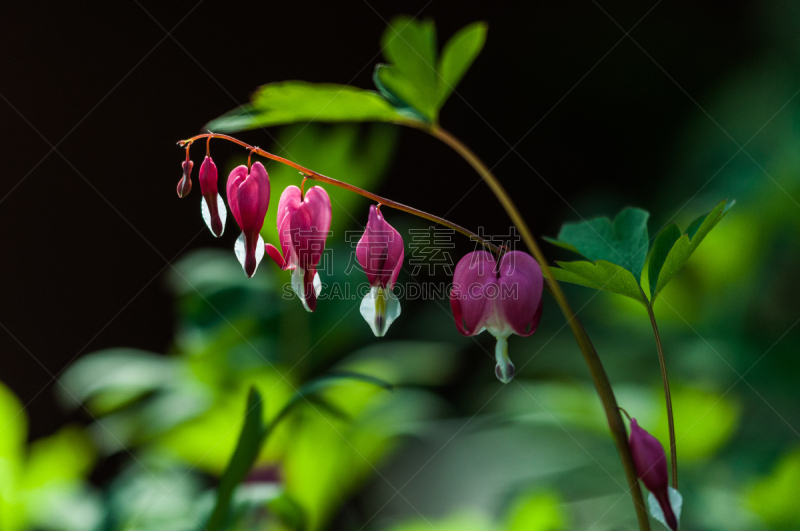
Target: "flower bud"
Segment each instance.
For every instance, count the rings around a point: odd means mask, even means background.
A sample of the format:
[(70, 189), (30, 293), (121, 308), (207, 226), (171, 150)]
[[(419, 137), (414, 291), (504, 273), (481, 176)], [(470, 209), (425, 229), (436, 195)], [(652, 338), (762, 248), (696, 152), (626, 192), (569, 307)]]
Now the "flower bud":
[(218, 174), (216, 166), (210, 156), (206, 156), (200, 168), (199, 175), (199, 180), (202, 197), (201, 203), (203, 219), (215, 237), (219, 237), (223, 234), (227, 211), (224, 203), (218, 192)]
[(192, 188), (191, 173), (193, 166), (193, 161), (189, 160), (182, 163), (183, 175), (177, 186), (177, 193), (180, 198), (186, 197), (190, 192)]
[(654, 437), (639, 426), (636, 420), (632, 418), (630, 424), (630, 432), (629, 443), (637, 474), (645, 486), (652, 494), (661, 510), (659, 515), (651, 506), (651, 511), (655, 517), (662, 516), (664, 523), (674, 531), (678, 529), (678, 519), (675, 512), (679, 514), (680, 508), (679, 504), (673, 512), (674, 502), (681, 497), (675, 489), (669, 488), (669, 482), (666, 456), (662, 444)]

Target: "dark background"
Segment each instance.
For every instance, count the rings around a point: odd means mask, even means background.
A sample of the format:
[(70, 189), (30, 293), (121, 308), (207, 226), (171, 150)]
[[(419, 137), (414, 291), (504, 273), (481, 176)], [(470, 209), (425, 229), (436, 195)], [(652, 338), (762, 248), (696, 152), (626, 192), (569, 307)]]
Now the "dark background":
[[(180, 202), (175, 193), (183, 153), (174, 143), (195, 133), (209, 120), (246, 101), (258, 84), (289, 79), (346, 83), (369, 89), (386, 21), (400, 13), (435, 19), (441, 43), (463, 25), (482, 18), (491, 24), (484, 51), (442, 111), (441, 124), (458, 135), (491, 166), (518, 200), (537, 234), (555, 234), (561, 221), (575, 218), (567, 202), (588, 217), (599, 214), (595, 204), (635, 205), (675, 210), (690, 196), (664, 185), (677, 134), (702, 113), (669, 76), (698, 100), (758, 46), (750, 2), (724, 2), (697, 8), (693, 2), (660, 2), (630, 33), (669, 75), (623, 34), (642, 19), (655, 2), (548, 2), (347, 2), (341, 3), (221, 2), (6, 3), (0, 21), (3, 49), (0, 59), (0, 133), (3, 172), (0, 181), (0, 226), (3, 230), (0, 269), (0, 377), (27, 405), (32, 439), (51, 432), (65, 421), (52, 396), (53, 378), (78, 355), (111, 346), (132, 346), (163, 352), (169, 348), (174, 324), (172, 302), (159, 278), (169, 262), (192, 248), (228, 244), (212, 240), (202, 223), (195, 202)], [(395, 161), (382, 194), (442, 215), (479, 179), (453, 152), (417, 131), (403, 130)], [(507, 218), (479, 183), (447, 216), (466, 227), (484, 224), (489, 232), (507, 232)], [(272, 143), (266, 132), (252, 132), (241, 137), (264, 148)], [(655, 204), (649, 198), (663, 186), (673, 194)], [(215, 154), (223, 160), (231, 148), (225, 145)]]

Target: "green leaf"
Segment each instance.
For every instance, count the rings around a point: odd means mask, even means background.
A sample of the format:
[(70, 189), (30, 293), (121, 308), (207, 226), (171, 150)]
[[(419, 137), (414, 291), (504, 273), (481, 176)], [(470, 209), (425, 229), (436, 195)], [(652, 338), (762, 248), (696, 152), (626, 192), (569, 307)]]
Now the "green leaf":
[(291, 496), (287, 493), (283, 493), (282, 495), (270, 501), (268, 505), (270, 511), (274, 514), (285, 524), (288, 529), (297, 530), (303, 530), (308, 528), (307, 522), (308, 517), (303, 507)]
[(236, 448), (227, 468), (221, 477), (217, 495), (217, 502), (205, 528), (209, 531), (216, 531), (222, 529), (227, 519), (232, 497), (237, 487), (246, 477), (257, 458), (262, 445), (267, 435), (267, 431), (262, 422), (262, 399), (256, 388), (251, 388), (248, 397), (245, 413), (245, 422)]
[[(733, 205), (733, 201), (728, 204), (726, 199), (720, 203), (708, 214), (700, 217), (690, 224), (685, 233), (676, 239), (663, 260), (659, 263), (660, 256), (664, 251), (660, 248), (659, 253), (655, 258), (651, 256), (650, 274), (651, 296), (651, 303), (683, 266), (702, 241), (715, 226), (723, 219), (727, 212)], [(673, 230), (670, 234), (664, 236), (663, 247), (675, 235)]]
[(90, 409), (96, 414), (105, 414), (133, 401), (147, 393), (163, 388), (178, 379), (179, 366), (175, 359), (143, 350), (128, 348), (114, 348), (93, 353), (83, 357), (70, 366), (61, 378), (58, 393), (62, 403), (70, 407), (77, 407), (82, 403), (90, 402)]
[(555, 492), (529, 492), (515, 500), (509, 512), (508, 519), (507, 531), (554, 531), (567, 528), (567, 518), (564, 508), (564, 501)]
[(233, 110), (207, 124), (205, 128), (215, 132), (234, 132), (262, 127), (302, 122), (393, 122), (404, 119), (386, 99), (376, 92), (338, 84), (315, 84), (302, 81), (287, 81), (265, 85), (259, 88), (253, 97), (251, 103)]
[(271, 427), (273, 427), (287, 416), (295, 406), (302, 402), (306, 402), (310, 396), (328, 388), (344, 380), (351, 380), (360, 381), (387, 390), (392, 390), (394, 386), (384, 380), (364, 374), (348, 371), (336, 371), (324, 375), (300, 387), (294, 395), (274, 418), (271, 423)]
[(436, 104), (437, 100), (436, 44), (435, 27), (431, 21), (420, 22), (405, 15), (392, 20), (383, 35), (381, 44), (385, 56), (393, 67), (379, 69), (376, 74), (382, 85), (398, 98), (418, 111), (429, 121), (435, 121), (438, 109)]
[(579, 223), (569, 223), (564, 225), (559, 234), (558, 239), (562, 244), (571, 245), (582, 255), (594, 262), (601, 260), (620, 266), (632, 273), (637, 283), (641, 281), (641, 274), (647, 254), (649, 240), (647, 229), (648, 211), (636, 208), (626, 208), (617, 215), (612, 223), (608, 218), (597, 218)]
[(670, 251), (676, 242), (681, 236), (681, 231), (675, 223), (668, 225), (661, 230), (655, 239), (650, 255), (648, 267), (649, 286), (651, 298), (654, 298), (657, 291), (657, 282), (659, 274)]
[[(399, 75), (396, 69), (390, 65), (382, 64), (377, 64), (374, 71), (373, 78), (373, 82), (380, 92), (389, 102), (394, 108), (396, 112), (402, 116), (415, 121), (424, 122), (429, 121), (427, 117), (404, 100), (389, 87), (395, 85), (404, 83), (403, 79), (396, 79)], [(384, 82), (384, 80), (388, 80), (389, 86)]]
[(488, 25), (484, 22), (477, 22), (463, 28), (450, 39), (444, 47), (438, 63), (438, 71), (439, 77), (438, 81), (436, 104), (437, 109), (443, 105), (481, 51), (485, 43)]
[(800, 449), (796, 448), (781, 456), (770, 473), (748, 488), (746, 497), (748, 508), (755, 512), (773, 529), (790, 529), (800, 527), (800, 508), (795, 495), (796, 487), (800, 482)]
[(573, 283), (600, 290), (612, 292), (630, 297), (642, 303), (647, 304), (637, 281), (629, 271), (617, 265), (604, 260), (599, 260), (594, 264), (588, 261), (566, 262), (556, 262), (562, 269), (553, 269), (553, 274), (557, 280)]

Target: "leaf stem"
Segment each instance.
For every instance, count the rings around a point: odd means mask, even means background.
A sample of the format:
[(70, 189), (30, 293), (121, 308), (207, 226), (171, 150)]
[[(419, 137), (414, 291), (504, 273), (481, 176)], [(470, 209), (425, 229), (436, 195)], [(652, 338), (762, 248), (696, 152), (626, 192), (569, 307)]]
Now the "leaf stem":
[(647, 309), (654, 335), (657, 349), (664, 391), (669, 429), (672, 482), (673, 488), (678, 489), (678, 473), (677, 460), (676, 441), (672, 403), (668, 376), (662, 342), (651, 303), (645, 305)]
[(289, 166), (301, 172), (305, 178), (332, 185), (355, 193), (387, 207), (393, 208), (416, 216), (452, 229), (483, 245), (496, 253), (500, 254), (500, 248), (477, 234), (463, 227), (448, 220), (409, 206), (393, 201), (347, 183), (318, 173), (292, 161), (268, 152), (260, 148), (252, 146), (231, 136), (217, 133), (205, 133), (177, 142), (181, 146), (187, 148), (187, 159), (188, 157), (188, 147), (195, 141), (205, 138), (216, 138), (230, 141), (248, 149), (250, 152)]
[(627, 433), (610, 382), (597, 352), (583, 326), (570, 306), (558, 282), (553, 276), (547, 261), (536, 242), (530, 229), (514, 203), (499, 181), (482, 161), (464, 144), (450, 133), (436, 125), (414, 124), (417, 128), (421, 129), (448, 145), (475, 169), (494, 194), (514, 224), (518, 229), (524, 242), (537, 260), (550, 282), (550, 290), (566, 319), (580, 348), (605, 411), (608, 424), (625, 472), (641, 531), (649, 531), (650, 527), (648, 517), (627, 439)]

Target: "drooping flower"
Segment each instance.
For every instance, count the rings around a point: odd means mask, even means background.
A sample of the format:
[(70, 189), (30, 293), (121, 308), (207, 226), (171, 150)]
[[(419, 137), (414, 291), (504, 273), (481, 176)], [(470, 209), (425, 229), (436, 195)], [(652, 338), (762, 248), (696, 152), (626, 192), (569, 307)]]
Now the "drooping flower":
[(402, 237), (392, 226), (387, 223), (378, 209), (373, 204), (370, 208), (367, 226), (357, 246), (356, 253), (357, 260), (365, 272), (371, 287), (370, 292), (363, 298), (360, 308), (361, 314), (370, 326), (376, 337), (382, 337), (392, 323), (400, 314), (400, 303), (392, 291), (403, 262), (404, 246)]
[(224, 230), (227, 212), (224, 202), (218, 192), (218, 174), (216, 166), (210, 156), (206, 156), (200, 168), (199, 175), (199, 180), (202, 197), (201, 203), (203, 219), (215, 237), (220, 237)]
[(658, 440), (638, 425), (636, 419), (632, 418), (630, 422), (630, 430), (629, 443), (637, 474), (647, 489), (651, 492), (650, 499), (650, 509), (653, 516), (674, 531), (678, 529), (678, 524), (682, 503), (682, 498), (678, 491), (669, 486), (667, 463), (664, 448)]
[(295, 186), (289, 186), (282, 192), (278, 208), (277, 223), (282, 254), (277, 248), (270, 244), (266, 244), (266, 252), (283, 270), (292, 270), (292, 287), (306, 309), (311, 312), (315, 310), (318, 296), (321, 289), (321, 282), (316, 268), (321, 260), (331, 221), (331, 206), (328, 194), (320, 186), (315, 186), (308, 190), (303, 198), (301, 190)]
[(497, 340), (495, 351), (497, 364), (495, 371), (499, 380), (507, 384), (514, 376), (515, 371), (513, 363), (509, 360), (507, 350), (507, 338), (513, 333), (527, 337), (536, 331), (541, 316), (542, 306), (543, 276), (539, 265), (534, 258), (524, 252), (514, 251), (504, 253), (498, 265), (493, 255), (485, 251), (475, 251), (463, 257), (456, 266), (453, 287), (450, 294), (451, 306), (459, 332), (469, 337), (487, 329)]
[(192, 188), (191, 173), (193, 166), (193, 161), (187, 160), (182, 163), (182, 171), (183, 169), (182, 177), (177, 186), (177, 193), (180, 198), (186, 197), (190, 192)]
[(267, 172), (261, 163), (255, 162), (250, 169), (243, 165), (236, 167), (229, 175), (227, 185), (227, 195), (230, 208), (233, 215), (242, 232), (235, 245), (236, 255), (248, 277), (252, 277), (264, 255), (264, 242), (259, 233), (263, 225), (265, 216), (268, 208), (270, 195), (270, 186)]

